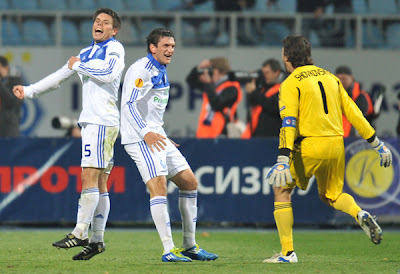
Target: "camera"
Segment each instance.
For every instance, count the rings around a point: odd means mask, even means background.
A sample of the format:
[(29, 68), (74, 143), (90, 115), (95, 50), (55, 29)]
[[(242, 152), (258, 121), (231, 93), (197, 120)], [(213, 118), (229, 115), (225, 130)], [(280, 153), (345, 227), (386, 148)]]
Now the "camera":
[(264, 77), (261, 70), (259, 70), (254, 72), (242, 71), (231, 71), (228, 73), (228, 77), (230, 81), (236, 81), (242, 84), (244, 84), (253, 80), (254, 79), (256, 79), (256, 82), (259, 83), (263, 78)]
[(76, 119), (74, 119), (67, 117), (63, 116), (53, 117), (51, 124), (52, 122), (52, 127), (56, 129), (68, 129), (77, 126), (78, 122)]

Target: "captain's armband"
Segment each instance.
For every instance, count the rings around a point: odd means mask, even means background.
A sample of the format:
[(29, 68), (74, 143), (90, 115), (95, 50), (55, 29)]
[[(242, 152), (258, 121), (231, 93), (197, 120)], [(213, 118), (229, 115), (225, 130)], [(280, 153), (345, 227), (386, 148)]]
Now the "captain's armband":
[(282, 127), (291, 127), (296, 128), (296, 118), (294, 117), (290, 117), (290, 116), (288, 117), (284, 117), (282, 121)]

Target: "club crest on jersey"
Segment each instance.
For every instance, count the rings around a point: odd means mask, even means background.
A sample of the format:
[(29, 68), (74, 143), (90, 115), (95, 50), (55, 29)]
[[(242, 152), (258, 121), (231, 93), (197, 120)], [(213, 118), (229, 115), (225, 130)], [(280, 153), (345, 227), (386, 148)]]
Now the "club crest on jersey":
[(138, 89), (139, 88), (143, 87), (144, 82), (141, 78), (137, 78), (135, 81), (135, 85)]

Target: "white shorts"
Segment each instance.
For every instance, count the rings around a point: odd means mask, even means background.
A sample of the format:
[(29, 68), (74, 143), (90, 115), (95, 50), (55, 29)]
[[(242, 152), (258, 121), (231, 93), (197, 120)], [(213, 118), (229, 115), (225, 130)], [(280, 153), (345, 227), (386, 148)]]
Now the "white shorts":
[(81, 123), (82, 146), (82, 150), (81, 167), (104, 168), (104, 173), (109, 173), (113, 166), (114, 144), (118, 135), (119, 130), (119, 126), (106, 126), (93, 124)]
[(144, 183), (147, 183), (149, 180), (158, 176), (166, 176), (168, 179), (174, 176), (181, 171), (191, 168), (186, 160), (186, 159), (177, 148), (168, 138), (164, 140), (167, 144), (166, 149), (159, 152), (154, 147), (154, 154), (150, 149), (147, 144), (143, 141), (136, 143), (124, 145), (126, 151), (129, 155), (135, 162), (140, 173)]

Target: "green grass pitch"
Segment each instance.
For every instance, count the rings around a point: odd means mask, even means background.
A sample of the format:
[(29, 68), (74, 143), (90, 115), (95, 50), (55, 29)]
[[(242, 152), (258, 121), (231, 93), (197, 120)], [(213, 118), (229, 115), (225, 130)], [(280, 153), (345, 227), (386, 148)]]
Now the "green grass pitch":
[[(51, 243), (63, 237), (70, 229), (31, 229), (1, 229), (0, 234), (0, 273), (398, 273), (400, 269), (400, 232), (394, 230), (390, 231), (384, 231), (384, 239), (380, 245), (374, 245), (367, 237), (362, 230), (305, 230), (295, 229), (294, 234), (295, 250), (300, 262), (296, 264), (266, 264), (262, 262), (265, 258), (280, 250), (279, 239), (276, 231), (271, 229), (265, 230), (260, 229), (250, 230), (199, 230), (196, 237), (200, 246), (208, 251), (219, 254), (219, 258), (215, 261), (206, 262), (194, 261), (190, 263), (161, 263), (162, 248), (156, 229), (107, 229), (106, 234), (106, 249), (105, 253), (97, 255), (88, 261), (73, 261), (71, 257), (80, 251), (80, 247), (64, 250), (52, 247)], [(174, 241), (177, 246), (181, 245), (182, 233), (174, 232)]]

